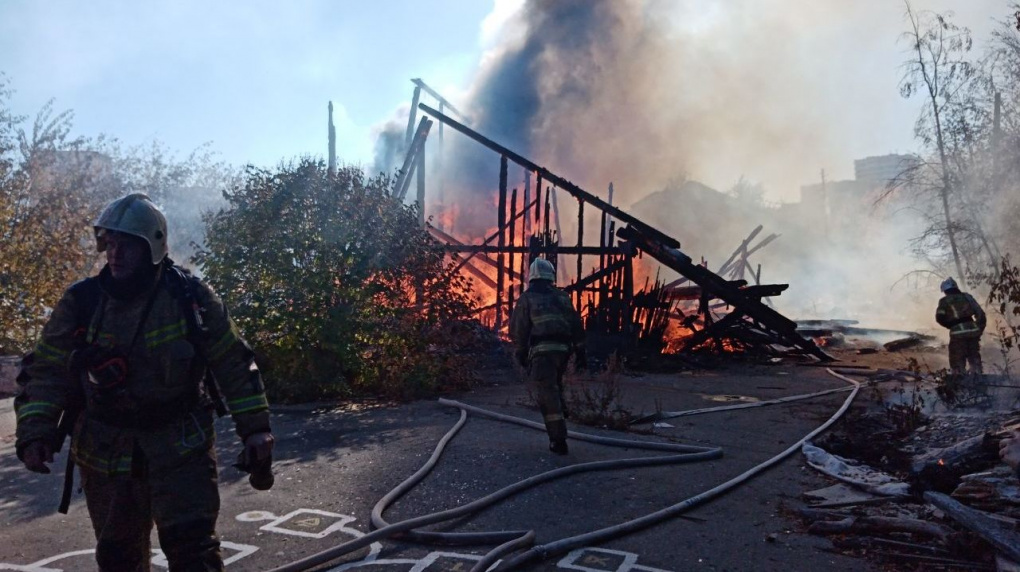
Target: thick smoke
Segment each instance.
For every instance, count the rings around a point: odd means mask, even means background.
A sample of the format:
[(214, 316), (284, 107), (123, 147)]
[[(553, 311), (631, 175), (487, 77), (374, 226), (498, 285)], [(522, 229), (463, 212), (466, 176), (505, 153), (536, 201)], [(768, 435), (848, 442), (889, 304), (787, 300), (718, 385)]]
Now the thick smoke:
[[(865, 195), (849, 210), (826, 213), (793, 207), (780, 210), (737, 204), (729, 197), (706, 198), (683, 181), (700, 181), (724, 191), (743, 175), (766, 183), (771, 198), (798, 202), (800, 185), (819, 182), (821, 168), (840, 169), (839, 178), (850, 178), (852, 159), (894, 151), (880, 141), (863, 153), (851, 149), (850, 141), (869, 140), (871, 127), (859, 119), (861, 109), (847, 110), (847, 93), (855, 94), (854, 104), (878, 113), (878, 101), (898, 103), (895, 63), (884, 74), (885, 85), (871, 80), (872, 61), (825, 61), (811, 51), (837, 29), (855, 29), (853, 46), (895, 42), (901, 23), (901, 9), (883, 10), (884, 25), (873, 25), (878, 4), (809, 3), (791, 12), (788, 4), (755, 0), (685, 5), (670, 1), (560, 0), (553, 2), (527, 1), (504, 26), (501, 40), (485, 58), (464, 103), (472, 128), (605, 199), (608, 183), (614, 182), (616, 203), (679, 239), (688, 255), (719, 264), (758, 223), (782, 237), (753, 258), (762, 265), (764, 282), (792, 284), (776, 305), (793, 317), (857, 318), (875, 325), (929, 327), (937, 291), (916, 292), (895, 283), (914, 267), (906, 238), (916, 225), (900, 206), (875, 208)], [(444, 206), (456, 205), (461, 233), (477, 237), (494, 227), (499, 156), (464, 137), (446, 135), (443, 152)], [(576, 203), (562, 192), (559, 199), (564, 244), (576, 241)], [(587, 208), (586, 240), (597, 242), (598, 218)], [(656, 193), (673, 196), (657, 208), (640, 201)], [(509, 186), (522, 188), (523, 174), (512, 167)]]

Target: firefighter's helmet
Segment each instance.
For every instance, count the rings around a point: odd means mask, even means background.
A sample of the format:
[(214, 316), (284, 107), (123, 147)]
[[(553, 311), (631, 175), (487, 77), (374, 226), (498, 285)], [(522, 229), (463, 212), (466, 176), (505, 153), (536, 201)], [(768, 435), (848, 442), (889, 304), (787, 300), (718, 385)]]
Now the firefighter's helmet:
[(529, 281), (540, 280), (548, 280), (551, 282), (555, 283), (556, 275), (555, 269), (550, 261), (541, 258), (536, 258), (529, 267)]
[(951, 289), (958, 289), (958, 286), (956, 282), (952, 277), (948, 277), (942, 282), (940, 286), (940, 290), (944, 293)]
[(106, 231), (115, 231), (139, 237), (145, 240), (149, 246), (152, 264), (158, 264), (168, 255), (167, 232), (167, 224), (165, 216), (146, 194), (134, 193), (113, 201), (105, 208), (93, 225), (98, 251), (103, 253), (106, 249)]

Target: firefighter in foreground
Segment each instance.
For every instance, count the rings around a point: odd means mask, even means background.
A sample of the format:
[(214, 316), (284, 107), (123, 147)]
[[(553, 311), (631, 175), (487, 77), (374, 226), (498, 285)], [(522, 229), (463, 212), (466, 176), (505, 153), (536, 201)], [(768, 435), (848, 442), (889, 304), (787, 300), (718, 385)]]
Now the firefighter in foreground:
[(510, 324), (510, 335), (515, 345), (517, 361), (528, 370), (529, 382), (537, 388), (539, 404), (550, 441), (550, 451), (563, 456), (568, 453), (566, 424), (564, 415), (562, 378), (572, 351), (579, 369), (586, 367), (584, 332), (580, 317), (572, 305), (568, 295), (555, 287), (555, 269), (549, 261), (538, 258), (529, 267), (529, 287), (521, 296), (514, 309)]
[[(206, 376), (207, 368), (219, 386), (244, 447), (241, 468), (268, 467), (274, 442), (263, 384), (252, 353), (227, 314), (224, 305), (208, 286), (174, 266), (168, 255), (166, 218), (144, 194), (132, 194), (109, 203), (94, 225), (98, 251), (105, 252), (107, 263), (98, 275), (72, 285), (56, 306), (24, 368), (17, 400), (17, 454), (28, 470), (45, 474), (64, 438), (60, 429), (71, 419), (71, 460), (79, 466), (88, 512), (97, 540), (96, 559), (101, 571), (150, 570), (150, 533), (154, 523), (171, 571), (223, 570), (215, 527), (219, 506), (211, 394), (217, 393)], [(272, 483), (251, 481), (256, 488), (266, 488)]]
[(980, 350), (980, 338), (984, 331), (987, 319), (985, 313), (972, 295), (961, 291), (953, 277), (948, 277), (941, 283), (940, 288), (944, 295), (939, 301), (936, 313), (936, 322), (949, 330), (950, 339), (948, 349), (951, 374), (964, 375), (969, 364), (970, 373), (979, 375), (983, 374)]

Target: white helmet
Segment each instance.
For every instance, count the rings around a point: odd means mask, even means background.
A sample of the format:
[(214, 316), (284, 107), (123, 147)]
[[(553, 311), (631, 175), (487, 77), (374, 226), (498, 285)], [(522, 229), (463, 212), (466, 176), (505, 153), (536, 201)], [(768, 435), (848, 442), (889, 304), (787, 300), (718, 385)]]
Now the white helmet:
[(97, 244), (97, 251), (104, 252), (106, 247), (105, 231), (115, 231), (139, 237), (145, 240), (149, 246), (152, 264), (158, 264), (168, 255), (167, 234), (167, 223), (164, 215), (152, 202), (146, 194), (134, 193), (113, 201), (105, 208), (93, 225)]
[(940, 286), (940, 290), (944, 293), (951, 289), (958, 289), (958, 286), (956, 282), (952, 277), (948, 277), (942, 282)]
[(548, 280), (555, 283), (556, 275), (555, 269), (551, 262), (542, 258), (536, 258), (529, 267), (529, 281), (540, 280)]

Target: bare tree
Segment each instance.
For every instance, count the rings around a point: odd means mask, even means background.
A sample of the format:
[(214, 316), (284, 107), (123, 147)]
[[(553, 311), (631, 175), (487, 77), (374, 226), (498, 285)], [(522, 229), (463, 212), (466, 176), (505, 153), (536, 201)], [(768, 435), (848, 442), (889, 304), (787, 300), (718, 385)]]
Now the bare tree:
[(961, 281), (967, 280), (958, 238), (961, 228), (951, 208), (951, 197), (958, 189), (959, 171), (954, 168), (950, 146), (957, 141), (950, 141), (947, 132), (952, 122), (959, 142), (969, 140), (968, 127), (958, 99), (974, 77), (975, 68), (967, 58), (972, 42), (969, 30), (951, 23), (952, 13), (916, 12), (905, 2), (909, 29), (903, 36), (911, 45), (912, 57), (904, 63), (905, 72), (900, 85), (901, 95), (908, 97), (920, 92), (928, 98), (915, 126), (915, 133), (924, 145), (937, 153), (938, 161), (933, 166), (937, 174), (939, 185), (938, 191), (944, 223), (943, 228), (957, 273)]

